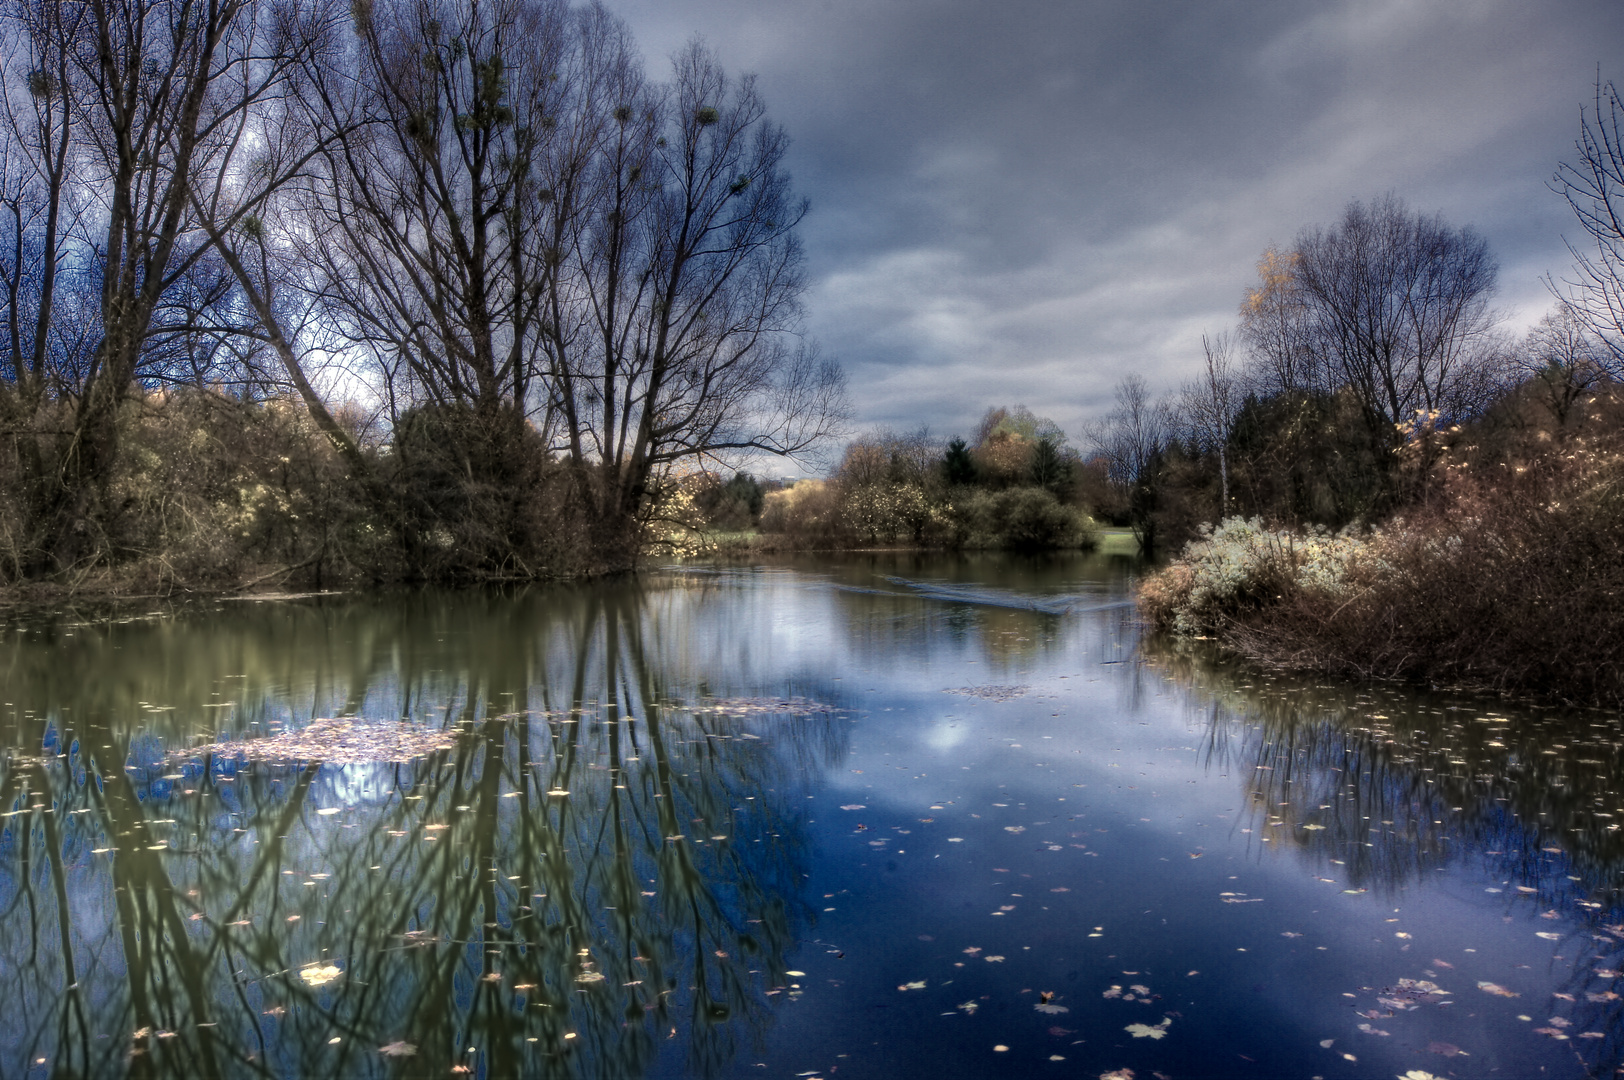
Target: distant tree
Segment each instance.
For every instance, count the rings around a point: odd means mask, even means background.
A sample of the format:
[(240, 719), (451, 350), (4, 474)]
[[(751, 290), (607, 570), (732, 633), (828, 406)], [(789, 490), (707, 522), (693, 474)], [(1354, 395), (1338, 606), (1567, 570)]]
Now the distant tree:
[(1057, 495), (1072, 479), (1073, 461), (1063, 450), (1059, 442), (1051, 435), (1045, 435), (1033, 443), (1029, 467), (1029, 479), (1033, 485), (1045, 488)]
[(887, 429), (853, 439), (847, 446), (834, 476), (847, 487), (882, 484), (911, 484), (922, 487), (929, 486), (934, 479), (941, 453), (927, 426), (911, 432), (902, 433)]
[(1023, 404), (1012, 407), (990, 407), (981, 419), (972, 453), (978, 481), (999, 486), (1018, 485), (1030, 482), (1036, 446), (1043, 440), (1052, 441), (1054, 450), (1063, 451), (1067, 439), (1059, 425), (1047, 418), (1037, 416)]
[(975, 463), (968, 446), (963, 438), (956, 437), (949, 442), (944, 454), (942, 466), (944, 480), (951, 487), (967, 486), (973, 483), (977, 477)]
[(1624, 364), (1624, 104), (1614, 83), (1597, 80), (1593, 114), (1581, 110), (1575, 161), (1560, 163), (1550, 186), (1567, 201), (1592, 244), (1586, 251), (1569, 241), (1567, 245), (1575, 260), (1576, 277), (1551, 285), (1604, 346), (1615, 364)]
[(1106, 417), (1087, 425), (1084, 436), (1096, 455), (1104, 464), (1108, 479), (1128, 508), (1130, 523), (1141, 546), (1148, 550), (1154, 545), (1154, 520), (1150, 513), (1155, 467), (1170, 437), (1173, 419), (1168, 405), (1154, 400), (1144, 379), (1137, 374), (1124, 376), (1115, 389), (1116, 405)]
[(1565, 428), (1576, 406), (1599, 384), (1609, 380), (1624, 381), (1624, 356), (1615, 355), (1600, 336), (1593, 331), (1592, 321), (1584, 311), (1565, 301), (1560, 301), (1528, 333), (1516, 355), (1516, 363), (1538, 388), (1541, 403), (1550, 413), (1558, 430)]
[(1216, 454), (1220, 479), (1220, 518), (1228, 515), (1230, 506), (1228, 446), (1236, 415), (1241, 403), (1240, 373), (1232, 358), (1232, 340), (1228, 331), (1213, 337), (1203, 334), (1202, 341), (1205, 363), (1202, 373), (1182, 387), (1179, 410), (1197, 451)]
[(1289, 255), (1265, 260), (1269, 276), (1250, 292), (1242, 309), (1243, 333), (1280, 389), (1333, 391), (1346, 386), (1357, 395), (1372, 430), (1386, 437), (1396, 424), (1422, 411), (1456, 409), (1461, 388), (1471, 383), (1474, 366), (1484, 362), (1495, 318), (1487, 303), (1495, 290), (1497, 267), (1484, 240), (1469, 228), (1453, 229), (1435, 215), (1412, 214), (1398, 198), (1386, 195), (1368, 205), (1351, 202), (1337, 226), (1303, 231)]

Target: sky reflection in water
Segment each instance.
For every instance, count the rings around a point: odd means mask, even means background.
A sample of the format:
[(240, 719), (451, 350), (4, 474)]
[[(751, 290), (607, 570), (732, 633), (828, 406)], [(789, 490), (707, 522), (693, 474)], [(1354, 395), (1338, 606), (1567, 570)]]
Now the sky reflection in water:
[[(688, 567), (619, 583), (496, 595), (448, 594), (222, 605), (218, 611), (105, 623), (34, 622), (7, 628), (0, 873), (0, 1074), (299, 1076), (1088, 1076), (1130, 1068), (1136, 1076), (1605, 1075), (1621, 1058), (1620, 733), (1616, 715), (1507, 707), (1504, 702), (1266, 676), (1216, 664), (1198, 647), (1141, 646), (1125, 598), (1133, 568), (1124, 560), (874, 557), (754, 568)], [(325, 717), (454, 733), (452, 745), (403, 764), (253, 761), (238, 750)]]

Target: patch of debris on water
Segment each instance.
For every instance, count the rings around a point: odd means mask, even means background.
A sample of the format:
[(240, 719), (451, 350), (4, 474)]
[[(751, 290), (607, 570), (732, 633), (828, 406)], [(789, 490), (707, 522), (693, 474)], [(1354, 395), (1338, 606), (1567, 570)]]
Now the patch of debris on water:
[(1024, 696), (1031, 687), (1024, 685), (983, 685), (981, 686), (969, 686), (945, 689), (943, 692), (971, 697), (982, 700), (997, 702), (1005, 702)]
[(380, 721), (361, 718), (316, 718), (302, 728), (284, 731), (272, 736), (239, 740), (224, 740), (191, 749), (180, 756), (192, 757), (206, 751), (218, 756), (253, 761), (318, 760), (329, 764), (400, 763), (455, 747), (456, 733), (445, 729), (430, 728), (404, 721)]
[(693, 705), (694, 711), (713, 712), (734, 715), (758, 715), (763, 714), (798, 715), (831, 714), (840, 711), (836, 706), (799, 697), (738, 697), (721, 699), (710, 699)]

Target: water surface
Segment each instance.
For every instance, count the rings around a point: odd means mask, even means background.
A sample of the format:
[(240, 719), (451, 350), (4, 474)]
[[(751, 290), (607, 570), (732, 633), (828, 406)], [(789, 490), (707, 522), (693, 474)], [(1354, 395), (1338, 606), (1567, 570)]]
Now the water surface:
[(1127, 560), (876, 557), (755, 567), (677, 566), (633, 581), (518, 592), (293, 598), (107, 620), (41, 617), (14, 622), (1, 637), (0, 785), (0, 1076), (981, 1077), (1482, 1076), (1607, 1076), (1621, 1061), (1621, 731), (1617, 714), (1522, 707), (1464, 695), (1271, 676), (1216, 662), (1205, 647), (1141, 642), (1127, 599), (1134, 569)]

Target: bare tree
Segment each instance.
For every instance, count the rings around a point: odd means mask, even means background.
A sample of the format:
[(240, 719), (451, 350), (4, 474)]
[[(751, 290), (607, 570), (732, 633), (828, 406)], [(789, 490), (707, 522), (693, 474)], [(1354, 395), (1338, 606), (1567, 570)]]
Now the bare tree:
[[(224, 268), (209, 263), (211, 244), (191, 213), (195, 189), (238, 169), (236, 132), (249, 108), (279, 88), (288, 70), (279, 40), (263, 35), (262, 6), (250, 0), (24, 0), (7, 13), (11, 73), (28, 89), (26, 103), (7, 93), (6, 150), (18, 185), (6, 192), (15, 234), (8, 283), (13, 424), (38, 428), (20, 454), (32, 496), (34, 570), (77, 563), (106, 554), (107, 482), (119, 457), (119, 409), (140, 381), (209, 363), (221, 336), (239, 329)], [(94, 291), (93, 307), (73, 294)], [(39, 410), (50, 407), (53, 420), (42, 424)]]
[(1181, 389), (1179, 410), (1188, 426), (1192, 439), (1201, 450), (1216, 453), (1219, 463), (1221, 492), (1220, 517), (1226, 515), (1230, 506), (1229, 489), (1228, 444), (1242, 396), (1239, 371), (1232, 358), (1234, 341), (1226, 330), (1214, 337), (1203, 334), (1202, 341), (1205, 363), (1204, 371), (1195, 379), (1186, 383)]
[(377, 0), (358, 7), (357, 36), (347, 65), (312, 64), (307, 99), (333, 137), (291, 238), (320, 273), (319, 295), (340, 337), (370, 356), (398, 421), (424, 406), (458, 417), (469, 437), (450, 439), (469, 480), (512, 488), (507, 471), (531, 430), (568, 463), (578, 499), (596, 525), (596, 542), (612, 564), (635, 551), (640, 522), (663, 479), (681, 463), (751, 452), (803, 454), (830, 432), (845, 407), (840, 372), (799, 339), (800, 252), (794, 231), (805, 211), (782, 168), (786, 136), (768, 121), (751, 79), (730, 80), (697, 44), (679, 54), (670, 86), (649, 84), (626, 26), (597, 5), (574, 10), (560, 0)]
[(560, 275), (551, 286), (561, 312), (566, 290), (574, 290), (585, 331), (569, 342), (559, 334), (547, 337), (559, 444), (565, 450), (598, 525), (598, 545), (607, 550), (634, 540), (637, 522), (662, 476), (681, 461), (745, 452), (804, 454), (836, 429), (844, 414), (844, 382), (838, 367), (822, 359), (797, 337), (804, 280), (796, 230), (807, 204), (793, 196), (783, 164), (788, 138), (768, 121), (752, 77), (729, 79), (706, 48), (694, 42), (676, 56), (672, 84), (612, 108), (613, 130), (597, 168), (599, 200), (576, 217), (569, 235), (570, 276)]
[(1577, 160), (1560, 164), (1550, 186), (1566, 200), (1594, 246), (1586, 251), (1567, 242), (1575, 261), (1576, 277), (1551, 286), (1570, 309), (1580, 316), (1612, 356), (1614, 364), (1624, 364), (1624, 126), (1624, 105), (1614, 84), (1597, 80), (1593, 114), (1581, 109), (1579, 137), (1575, 145)]
[(1154, 400), (1144, 379), (1138, 375), (1127, 375), (1117, 385), (1115, 391), (1116, 406), (1105, 418), (1085, 426), (1084, 439), (1105, 466), (1108, 480), (1127, 505), (1130, 522), (1142, 548), (1148, 550), (1153, 546), (1154, 530), (1151, 501), (1154, 495), (1153, 469), (1169, 440), (1173, 418), (1168, 404)]
[(1305, 343), (1337, 385), (1355, 391), (1374, 431), (1384, 435), (1419, 412), (1452, 411), (1458, 407), (1461, 388), (1471, 384), (1496, 320), (1487, 303), (1495, 290), (1497, 267), (1484, 240), (1469, 228), (1453, 229), (1435, 215), (1412, 214), (1397, 197), (1384, 196), (1368, 206), (1352, 202), (1337, 227), (1306, 230), (1297, 241), (1292, 283), (1300, 295)]
[(1297, 251), (1282, 251), (1272, 245), (1257, 262), (1258, 284), (1248, 289), (1241, 308), (1242, 321), (1237, 335), (1248, 350), (1253, 361), (1249, 379), (1262, 397), (1289, 391), (1325, 389), (1327, 379), (1320, 355), (1309, 346), (1306, 296), (1297, 286), (1297, 269), (1302, 257)]
[(1564, 428), (1575, 407), (1601, 382), (1624, 379), (1624, 358), (1614, 353), (1592, 329), (1592, 321), (1583, 310), (1559, 301), (1528, 333), (1516, 355), (1516, 363), (1540, 388), (1543, 405), (1549, 409), (1558, 430)]

